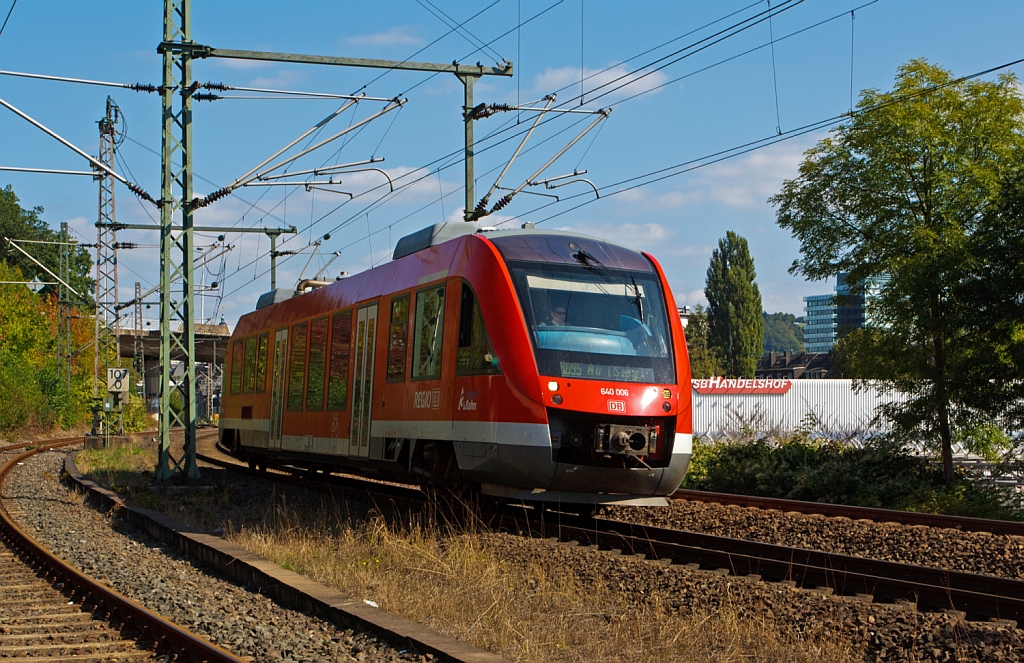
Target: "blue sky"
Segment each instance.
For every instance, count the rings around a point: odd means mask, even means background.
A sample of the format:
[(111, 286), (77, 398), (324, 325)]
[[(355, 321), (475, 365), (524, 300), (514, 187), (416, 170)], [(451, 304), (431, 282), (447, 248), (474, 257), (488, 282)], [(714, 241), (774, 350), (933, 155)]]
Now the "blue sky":
[[(607, 120), (543, 173), (546, 178), (582, 169), (603, 194), (600, 200), (582, 183), (554, 190), (561, 200), (523, 193), (490, 220), (494, 224), (534, 223), (596, 235), (653, 253), (663, 264), (680, 305), (700, 303), (708, 260), (717, 240), (733, 229), (749, 241), (766, 310), (802, 314), (802, 296), (831, 292), (831, 283), (808, 283), (786, 271), (798, 254), (796, 243), (776, 225), (768, 198), (795, 174), (803, 152), (826, 134), (812, 133), (615, 195), (615, 183), (774, 135), (848, 111), (852, 89), (891, 89), (898, 66), (920, 56), (963, 76), (1024, 57), (1019, 31), (1024, 22), (1024, 3), (1014, 0), (967, 2), (911, 0), (775, 0), (776, 16), (645, 76), (645, 65), (767, 9), (767, 2), (612, 2), (608, 0), (502, 0), (480, 3), (415, 0), (374, 3), (226, 1), (214, 2), (193, 2), (193, 40), (214, 47), (391, 59), (425, 61), (493, 64), (500, 57), (515, 62), (515, 78), (485, 78), (476, 85), (477, 102), (526, 103), (558, 90), (558, 102), (578, 109), (582, 66), (585, 92), (618, 77), (628, 85), (581, 107), (614, 109)], [(328, 233), (305, 276), (317, 271), (335, 251), (342, 251), (329, 270), (358, 272), (387, 260), (398, 238), (432, 223), (459, 217), (462, 206), (462, 87), (454, 76), (418, 73), (210, 59), (194, 63), (194, 79), (237, 86), (409, 98), (405, 107), (294, 163), (293, 171), (383, 156), (381, 165), (398, 184), (416, 182), (383, 199), (382, 176), (371, 171), (344, 176), (338, 188), (357, 197), (295, 187), (245, 188), (197, 213), (197, 223), (240, 227), (295, 225), (302, 231), (280, 247), (301, 252), (279, 264), (279, 285), (294, 283), (310, 256), (310, 243)], [(20, 0), (0, 38), (0, 69), (119, 82), (160, 84), (162, 2), (32, 2)], [(159, 98), (125, 90), (0, 76), (0, 97), (93, 155), (98, 151), (97, 124), (109, 94), (122, 110), (128, 126), (117, 170), (154, 194), (159, 194)], [(194, 121), (196, 192), (209, 193), (244, 173), (339, 107), (338, 100), (226, 100), (196, 103)], [(96, 241), (97, 187), (90, 178), (0, 172), (0, 186), (11, 184), (25, 207), (41, 206), (51, 226), (67, 220), (84, 241)], [(230, 324), (250, 309), (269, 284), (268, 238), (233, 233), (224, 268), (224, 311)], [(0, 107), (0, 166), (87, 170), (85, 161), (7, 110)], [(532, 114), (503, 113), (478, 122), (477, 195), (489, 188), (519, 141), (498, 142), (528, 128)], [(579, 133), (587, 115), (557, 116), (539, 128), (503, 181), (514, 188)], [(131, 298), (136, 280), (148, 287), (158, 280), (156, 232), (120, 232), (118, 240), (137, 242), (141, 248), (120, 253), (121, 299)], [(118, 186), (117, 220), (128, 223), (155, 223), (157, 212)], [(320, 139), (378, 111), (383, 104), (363, 101), (330, 124)], [(481, 12), (456, 34), (440, 19), (464, 21)], [(0, 21), (12, 5), (0, 0)], [(499, 138), (480, 140), (502, 128)]]

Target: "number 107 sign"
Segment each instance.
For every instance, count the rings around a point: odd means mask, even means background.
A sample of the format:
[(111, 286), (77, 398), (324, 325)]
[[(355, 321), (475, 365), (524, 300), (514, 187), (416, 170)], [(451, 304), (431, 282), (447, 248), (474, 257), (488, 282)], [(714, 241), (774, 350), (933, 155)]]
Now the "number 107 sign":
[(114, 393), (129, 393), (129, 371), (127, 368), (123, 369), (119, 368), (108, 368), (107, 375), (107, 391)]

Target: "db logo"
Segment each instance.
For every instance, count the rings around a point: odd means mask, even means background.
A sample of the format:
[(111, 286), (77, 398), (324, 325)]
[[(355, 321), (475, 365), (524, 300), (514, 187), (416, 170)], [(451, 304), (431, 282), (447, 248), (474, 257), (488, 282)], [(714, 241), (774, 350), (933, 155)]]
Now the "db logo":
[(626, 404), (624, 401), (610, 400), (607, 403), (609, 412), (615, 412), (626, 413)]

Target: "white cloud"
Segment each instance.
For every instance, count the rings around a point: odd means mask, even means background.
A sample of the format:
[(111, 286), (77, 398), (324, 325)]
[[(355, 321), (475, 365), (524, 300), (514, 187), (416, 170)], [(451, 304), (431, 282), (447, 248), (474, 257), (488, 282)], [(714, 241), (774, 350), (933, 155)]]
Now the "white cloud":
[[(584, 69), (583, 74), (585, 80), (583, 86), (586, 96), (593, 94), (608, 94), (602, 98), (602, 102), (649, 91), (662, 85), (668, 80), (662, 72), (654, 72), (645, 76), (643, 72), (632, 72), (621, 64), (602, 70)], [(579, 94), (580, 69), (571, 66), (554, 69), (549, 68), (535, 78), (533, 86), (536, 93), (547, 94), (567, 86), (572, 86), (562, 92), (562, 96)]]
[(249, 85), (255, 87), (277, 89), (283, 89), (297, 84), (305, 80), (305, 76), (301, 73), (296, 71), (284, 69), (279, 71), (273, 76), (256, 78), (251, 80)]
[(781, 146), (766, 148), (742, 158), (735, 159), (708, 167), (687, 184), (687, 188), (705, 192), (708, 198), (732, 207), (763, 207), (768, 198), (780, 190), (783, 180), (795, 177), (806, 146), (787, 143)]
[(352, 45), (369, 46), (392, 46), (403, 45), (418, 46), (426, 43), (423, 39), (410, 33), (410, 26), (404, 25), (391, 28), (387, 30), (373, 34), (355, 35), (347, 38), (346, 41)]
[(655, 210), (677, 209), (704, 199), (702, 191), (671, 191), (660, 194), (653, 194), (642, 188), (625, 190), (620, 194), (614, 195), (611, 200), (623, 204), (628, 204), (634, 208), (641, 206), (644, 211)]
[(677, 292), (673, 289), (673, 293), (675, 296), (677, 305), (681, 306), (686, 305), (693, 307), (699, 304), (705, 306), (708, 304), (703, 289), (686, 292)]

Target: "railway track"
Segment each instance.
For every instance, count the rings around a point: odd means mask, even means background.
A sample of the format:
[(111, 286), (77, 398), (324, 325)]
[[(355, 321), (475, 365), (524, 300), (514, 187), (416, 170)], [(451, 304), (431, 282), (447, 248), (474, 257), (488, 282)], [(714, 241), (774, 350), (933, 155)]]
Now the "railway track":
[(801, 513), (869, 520), (880, 522), (893, 522), (910, 525), (918, 525), (1015, 536), (1024, 536), (1024, 523), (1019, 522), (892, 510), (873, 508), (741, 495), (693, 490), (680, 489), (671, 495), (671, 499), (677, 499)]
[[(993, 621), (1011, 627), (1024, 622), (1024, 581), (765, 543), (598, 518), (585, 518), (560, 512), (523, 508), (483, 514), (483, 521), (502, 531), (573, 542), (605, 550), (613, 550), (693, 568), (790, 584), (802, 588), (848, 596), (859, 600), (911, 604), (921, 611), (960, 611), (972, 620)], [(268, 474), (270, 479), (361, 494), (369, 492), (407, 501), (408, 506), (426, 499), (418, 489), (397, 487), (364, 480), (300, 472)], [(236, 462), (204, 455), (202, 459), (220, 466), (257, 474)], [(879, 515), (880, 520), (893, 520)]]
[(740, 576), (753, 576), (765, 580), (790, 583), (803, 588), (831, 592), (868, 601), (907, 602), (924, 611), (961, 611), (972, 620), (997, 621), (1011, 628), (1024, 621), (1024, 581), (845, 555), (603, 519), (585, 519), (563, 514), (526, 514), (503, 524), (507, 528), (525, 530), (535, 536), (550, 537), (630, 554), (642, 554), (647, 558)]
[[(2, 494), (4, 480), (16, 466), (40, 451), (81, 443), (81, 436), (20, 445), (36, 447), (8, 459), (0, 469), (0, 538), (4, 546), (0, 553), (0, 583), (3, 593), (0, 599), (0, 658), (15, 657), (27, 661), (50, 661), (179, 660), (241, 663), (241, 659), (185, 630), (83, 574), (47, 551), (16, 523), (18, 509), (11, 498)], [(2, 449), (5, 455), (13, 451), (9, 446)]]

